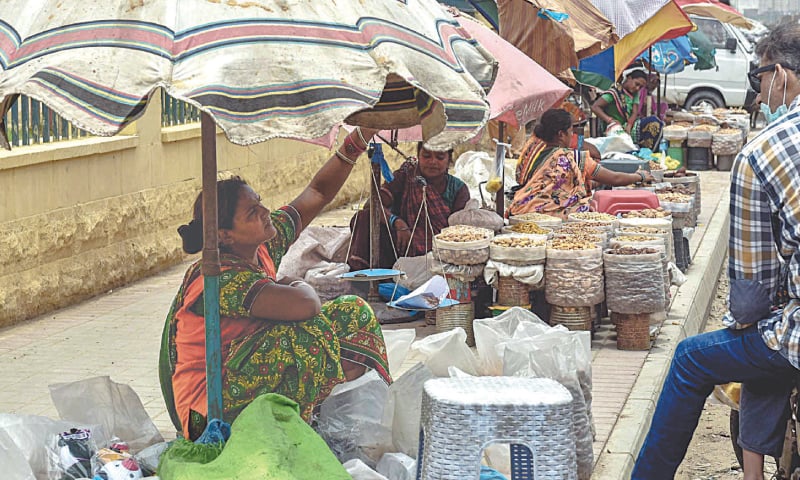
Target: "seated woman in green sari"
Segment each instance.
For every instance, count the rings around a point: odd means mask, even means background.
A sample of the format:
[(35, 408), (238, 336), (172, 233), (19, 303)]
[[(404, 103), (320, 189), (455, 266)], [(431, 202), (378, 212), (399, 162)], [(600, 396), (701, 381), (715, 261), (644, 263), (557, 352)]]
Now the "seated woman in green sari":
[[(335, 196), (353, 168), (356, 158), (366, 149), (365, 140), (375, 132), (367, 129), (349, 134), (339, 151), (329, 159), (302, 193), (287, 206), (271, 212), (262, 203), (259, 195), (238, 176), (217, 183), (221, 272), (220, 279), (220, 325), (222, 345), (223, 420), (230, 422), (258, 395), (271, 392), (281, 394), (297, 402), (304, 419), (309, 420), (314, 407), (327, 397), (336, 384), (359, 377), (368, 368), (374, 369), (387, 383), (391, 382), (381, 329), (371, 308), (365, 301), (355, 296), (344, 296), (323, 305), (312, 287), (300, 280), (284, 285), (276, 282), (276, 272), (286, 251), (302, 230)], [(173, 422), (186, 438), (195, 439), (204, 431), (207, 417), (203, 280), (199, 260), (189, 268), (168, 314), (162, 340), (159, 368), (162, 391)], [(196, 253), (202, 249), (202, 195), (195, 200), (193, 221), (179, 229), (186, 253)]]
[(647, 74), (641, 70), (634, 70), (628, 74), (623, 83), (612, 86), (608, 91), (603, 92), (591, 107), (592, 112), (607, 126), (606, 131), (611, 127), (618, 125), (631, 135), (633, 142), (643, 148), (648, 148), (654, 151), (658, 149), (662, 133), (663, 123), (656, 115), (643, 118), (638, 117), (639, 109), (639, 91), (647, 85), (648, 79)]

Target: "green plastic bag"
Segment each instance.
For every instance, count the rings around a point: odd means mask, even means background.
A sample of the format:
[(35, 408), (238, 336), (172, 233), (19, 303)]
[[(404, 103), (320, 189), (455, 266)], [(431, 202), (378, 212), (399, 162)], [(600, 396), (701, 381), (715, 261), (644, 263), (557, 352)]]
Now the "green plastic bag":
[(216, 459), (208, 449), (212, 445), (196, 445), (186, 441), (177, 441), (161, 458), (157, 476), (162, 480), (249, 480), (254, 479), (273, 480), (350, 480), (350, 476), (325, 443), (300, 416), (298, 404), (284, 396), (270, 393), (258, 397), (240, 413), (231, 426), (231, 436)]

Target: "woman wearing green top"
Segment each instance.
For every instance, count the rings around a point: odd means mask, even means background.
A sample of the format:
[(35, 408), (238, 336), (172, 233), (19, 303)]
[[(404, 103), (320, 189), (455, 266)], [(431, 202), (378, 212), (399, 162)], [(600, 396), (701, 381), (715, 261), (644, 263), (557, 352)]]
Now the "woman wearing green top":
[(647, 74), (641, 70), (634, 70), (628, 74), (622, 84), (613, 85), (608, 91), (603, 92), (591, 107), (592, 112), (607, 125), (606, 132), (616, 125), (621, 126), (631, 136), (633, 141), (641, 147), (650, 149), (655, 151), (658, 147), (660, 141), (663, 124), (656, 116), (638, 118), (639, 90), (647, 84)]

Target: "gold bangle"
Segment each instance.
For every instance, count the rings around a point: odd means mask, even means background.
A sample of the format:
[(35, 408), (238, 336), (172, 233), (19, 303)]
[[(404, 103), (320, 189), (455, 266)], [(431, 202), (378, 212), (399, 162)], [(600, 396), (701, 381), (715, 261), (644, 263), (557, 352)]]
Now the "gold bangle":
[(342, 153), (337, 149), (335, 152), (335, 154), (338, 158), (352, 166), (356, 166), (356, 160), (352, 160)]
[(360, 127), (356, 126), (355, 130), (357, 133), (359, 138), (362, 142), (364, 145), (363, 149), (366, 149), (369, 145), (369, 141), (366, 140), (363, 135), (361, 131)]

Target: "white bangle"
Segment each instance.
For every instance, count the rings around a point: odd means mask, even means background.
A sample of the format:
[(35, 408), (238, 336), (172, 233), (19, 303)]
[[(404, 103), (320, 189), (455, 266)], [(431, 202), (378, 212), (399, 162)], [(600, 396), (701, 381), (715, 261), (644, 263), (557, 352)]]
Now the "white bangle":
[(336, 150), (335, 153), (336, 156), (343, 161), (351, 165), (351, 166), (355, 166), (356, 164), (356, 160), (353, 160), (349, 158), (338, 150)]
[(362, 142), (364, 145), (364, 149), (366, 149), (369, 145), (369, 141), (366, 140), (363, 135), (361, 131), (360, 127), (356, 127), (355, 130), (357, 133), (359, 138)]
[(294, 287), (301, 284), (303, 285), (307, 285), (307, 283), (302, 280), (295, 280), (289, 284), (290, 287)]

